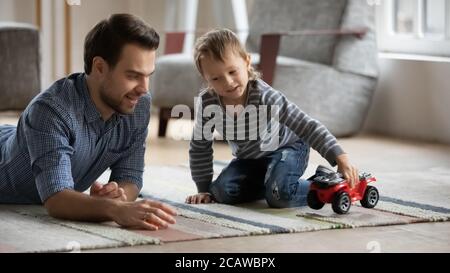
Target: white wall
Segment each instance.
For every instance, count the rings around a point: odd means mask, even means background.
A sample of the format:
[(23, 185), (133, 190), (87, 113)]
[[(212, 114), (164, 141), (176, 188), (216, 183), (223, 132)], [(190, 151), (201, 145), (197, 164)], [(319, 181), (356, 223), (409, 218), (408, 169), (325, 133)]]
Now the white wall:
[(36, 17), (35, 10), (35, 0), (0, 0), (0, 21), (10, 21), (26, 23), (35, 24)]
[(83, 51), (84, 39), (86, 35), (93, 26), (101, 20), (106, 18), (113, 13), (128, 12), (129, 8), (128, 1), (118, 0), (82, 0), (81, 6), (71, 6), (71, 15), (72, 33), (71, 38), (72, 42), (71, 44), (72, 50), (71, 54), (72, 72), (79, 72), (83, 71)]
[(0, 21), (16, 21), (15, 18), (14, 4), (14, 0), (4, 0), (0, 2)]
[[(120, 0), (81, 0), (81, 6), (74, 6), (71, 8), (72, 16), (72, 52), (71, 56), (72, 64), (72, 72), (83, 71), (83, 48), (84, 38), (88, 32), (96, 23), (114, 13), (126, 12), (134, 14), (140, 17), (156, 29), (161, 36), (161, 42), (158, 54), (162, 53), (164, 46), (164, 32), (177, 30), (182, 31), (186, 29), (179, 25), (179, 21), (174, 18), (176, 29), (166, 29), (165, 23), (167, 19), (165, 17), (167, 4), (165, 0), (132, 0), (128, 1)], [(198, 0), (198, 9), (197, 28), (203, 30), (221, 25), (233, 28), (232, 11), (229, 1), (217, 0)], [(222, 9), (215, 7), (213, 3), (220, 3), (224, 4)], [(177, 10), (178, 14), (184, 13), (184, 10)]]
[(370, 131), (393, 136), (440, 142), (450, 144), (450, 62), (404, 60), (380, 58), (379, 62), (381, 73), (377, 89), (374, 95), (374, 100), (367, 119), (365, 129)]
[[(166, 0), (81, 0), (81, 6), (71, 6), (71, 44), (72, 50), (70, 54), (71, 62), (71, 72), (83, 71), (84, 61), (83, 63), (84, 38), (89, 31), (96, 23), (114, 13), (131, 13), (139, 16), (156, 29), (161, 34), (161, 42), (158, 54), (162, 53), (165, 44), (164, 31), (183, 30), (183, 26), (176, 24), (178, 29), (166, 29)], [(42, 62), (42, 87), (45, 88), (55, 80), (65, 75), (64, 53), (64, 31), (63, 4), (66, 0), (42, 0), (42, 8), (43, 16), (42, 20), (43, 28), (41, 35), (42, 44), (41, 48)], [(0, 21), (12, 21), (36, 24), (36, 0), (0, 0)], [(218, 25), (214, 14), (218, 12), (213, 7), (213, 0), (199, 0), (197, 27), (203, 29)], [(182, 5), (178, 7), (178, 14), (183, 14)]]

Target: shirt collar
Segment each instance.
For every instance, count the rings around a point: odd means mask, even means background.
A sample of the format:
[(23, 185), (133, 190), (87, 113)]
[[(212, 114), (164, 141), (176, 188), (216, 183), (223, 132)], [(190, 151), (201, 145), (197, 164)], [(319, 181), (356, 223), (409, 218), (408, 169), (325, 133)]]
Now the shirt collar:
[[(87, 122), (90, 123), (94, 121), (101, 120), (102, 120), (102, 118), (101, 114), (96, 107), (90, 95), (90, 93), (87, 85), (86, 76), (83, 72), (78, 78), (81, 89), (82, 96), (84, 99), (86, 107), (85, 108), (85, 113), (84, 115)], [(116, 124), (121, 118), (125, 116), (125, 115), (115, 112), (108, 121), (113, 122), (111, 123)]]

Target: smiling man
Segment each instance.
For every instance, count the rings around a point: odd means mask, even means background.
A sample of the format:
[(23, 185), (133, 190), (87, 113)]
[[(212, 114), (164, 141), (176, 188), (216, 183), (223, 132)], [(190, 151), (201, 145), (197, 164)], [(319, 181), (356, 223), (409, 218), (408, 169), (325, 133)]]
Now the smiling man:
[[(145, 144), (150, 116), (150, 97), (147, 91), (150, 77), (155, 68), (155, 56), (159, 43), (159, 37), (155, 30), (136, 17), (128, 14), (116, 14), (97, 24), (86, 36), (84, 52), (85, 73), (73, 74), (56, 82), (32, 101), (21, 115), (17, 128), (13, 126), (0, 126), (0, 203), (19, 204), (43, 204), (51, 216), (65, 219), (85, 221), (99, 221), (112, 220), (124, 227), (143, 228), (153, 230), (164, 228), (176, 222), (173, 217), (176, 213), (174, 209), (165, 204), (150, 200), (135, 201), (143, 184), (143, 177)], [(112, 168), (108, 184), (102, 185), (95, 180), (108, 168)], [(90, 187), (90, 195), (82, 193)]]

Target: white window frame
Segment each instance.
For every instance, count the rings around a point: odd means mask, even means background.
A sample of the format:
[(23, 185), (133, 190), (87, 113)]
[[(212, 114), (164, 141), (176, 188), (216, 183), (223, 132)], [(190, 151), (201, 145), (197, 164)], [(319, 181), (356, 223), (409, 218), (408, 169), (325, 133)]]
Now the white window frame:
[(389, 53), (398, 53), (430, 56), (445, 57), (450, 57), (450, 0), (445, 0), (445, 26), (444, 35), (424, 35), (424, 32), (426, 17), (424, 5), (425, 5), (425, 0), (409, 0), (411, 1), (415, 1), (418, 6), (415, 20), (416, 22), (414, 32), (412, 35), (397, 33), (395, 31), (395, 4), (396, 0), (383, 0), (378, 2), (376, 11), (378, 40), (378, 45), (380, 52)]

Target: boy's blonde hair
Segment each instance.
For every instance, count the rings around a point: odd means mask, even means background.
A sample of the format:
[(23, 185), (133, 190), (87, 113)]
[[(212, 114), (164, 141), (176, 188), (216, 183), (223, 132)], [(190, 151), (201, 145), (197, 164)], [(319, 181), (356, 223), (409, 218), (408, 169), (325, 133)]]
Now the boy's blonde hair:
[[(197, 39), (194, 50), (194, 58), (196, 66), (201, 75), (203, 75), (201, 64), (201, 58), (205, 56), (209, 56), (217, 60), (223, 61), (225, 52), (227, 47), (231, 47), (234, 52), (238, 54), (245, 60), (247, 59), (248, 53), (242, 45), (237, 37), (231, 30), (225, 29), (216, 29), (206, 33)], [(250, 65), (248, 72), (249, 80), (255, 80), (260, 77), (260, 73), (258, 72)]]

